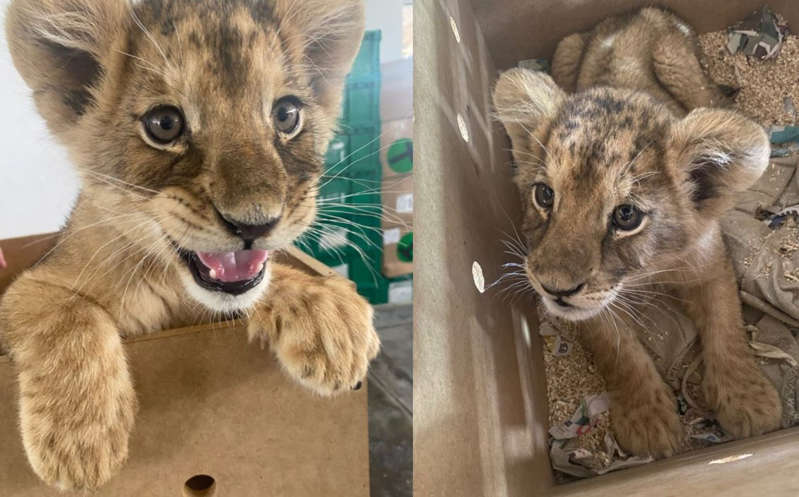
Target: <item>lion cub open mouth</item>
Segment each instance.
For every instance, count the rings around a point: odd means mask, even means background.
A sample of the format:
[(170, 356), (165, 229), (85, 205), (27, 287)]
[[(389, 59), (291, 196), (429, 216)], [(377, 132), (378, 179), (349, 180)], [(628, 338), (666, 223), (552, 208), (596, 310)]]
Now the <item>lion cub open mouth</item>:
[(186, 263), (196, 283), (201, 287), (210, 291), (222, 292), (232, 295), (240, 295), (258, 286), (264, 278), (269, 258), (269, 250), (246, 250), (214, 253), (210, 252), (194, 252), (182, 250), (180, 252), (182, 258)]

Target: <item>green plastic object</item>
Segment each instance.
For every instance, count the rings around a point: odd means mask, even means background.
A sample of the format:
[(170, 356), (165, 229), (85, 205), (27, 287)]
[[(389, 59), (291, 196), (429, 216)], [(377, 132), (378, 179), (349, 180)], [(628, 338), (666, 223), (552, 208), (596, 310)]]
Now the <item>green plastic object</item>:
[[(371, 181), (382, 179), (382, 172), (379, 167), (380, 156), (380, 126), (373, 124), (366, 126), (350, 127), (351, 132), (337, 136), (332, 142), (328, 154), (329, 159), (335, 159), (327, 162), (325, 174), (329, 176), (336, 175), (348, 178), (354, 178), (367, 179)], [(337, 152), (331, 157), (332, 146), (341, 147), (341, 156)], [(378, 183), (370, 187), (378, 187)]]
[(393, 172), (400, 174), (410, 173), (413, 169), (413, 140), (404, 138), (396, 141), (389, 147), (386, 160), (389, 167)]
[(399, 260), (403, 262), (409, 263), (413, 262), (413, 231), (403, 236), (397, 246), (397, 255)]
[(381, 274), (383, 251), (383, 243), (381, 223), (382, 211), (380, 145), (381, 126), (380, 109), (381, 76), (379, 55), (381, 35), (379, 31), (370, 31), (365, 34), (363, 43), (345, 87), (339, 131), (331, 141), (325, 157), (325, 171), (320, 183), (318, 221), (313, 230), (299, 239), (297, 245), (307, 253), (323, 263), (340, 271), (356, 283), (359, 292), (373, 304), (388, 303), (390, 284), (412, 278), (388, 279)]
[(382, 35), (381, 30), (373, 30), (365, 32), (361, 47), (352, 67), (350, 75), (353, 76), (379, 74), (380, 70), (380, 46)]
[(381, 82), (380, 72), (372, 74), (348, 77), (342, 107), (343, 112), (341, 122), (344, 133), (353, 133), (353, 127), (364, 125), (369, 125), (380, 122), (380, 104)]
[(799, 127), (795, 126), (779, 126), (777, 127), (772, 127), (770, 131), (770, 142), (776, 144), (782, 144), (799, 141)]

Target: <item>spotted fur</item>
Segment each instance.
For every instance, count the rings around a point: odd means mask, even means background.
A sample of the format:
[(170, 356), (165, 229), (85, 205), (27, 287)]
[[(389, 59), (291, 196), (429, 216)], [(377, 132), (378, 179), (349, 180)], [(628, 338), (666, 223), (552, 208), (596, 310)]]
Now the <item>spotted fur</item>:
[[(362, 380), (379, 347), (368, 304), (343, 280), (314, 278), (271, 262), (262, 283), (238, 297), (197, 287), (177, 249), (210, 252), (285, 248), (310, 226), (316, 215), (316, 195), (325, 153), (339, 113), (343, 83), (363, 36), (364, 15), (361, 0), (13, 0), (7, 15), (7, 36), (15, 65), (33, 92), (37, 107), (55, 137), (66, 146), (84, 184), (80, 196), (55, 249), (38, 265), (21, 275), (0, 301), (0, 337), (19, 370), (21, 436), (33, 470), (47, 483), (62, 488), (95, 489), (109, 479), (124, 461), (137, 403), (119, 337), (243, 313), (250, 314), (250, 337), (268, 342), (290, 376), (324, 396), (348, 390)], [(169, 104), (181, 110), (186, 132), (169, 144), (155, 143), (141, 121), (151, 109)], [(277, 100), (289, 96), (300, 102), (303, 126), (294, 137), (279, 133), (271, 116)], [(273, 223), (272, 231), (248, 242), (233, 235), (222, 218), (250, 225)]]
[[(611, 415), (615, 433), (623, 448), (642, 455), (667, 456), (681, 449), (683, 437), (673, 393), (663, 380), (636, 334), (646, 322), (647, 309), (664, 298), (682, 305), (699, 329), (703, 347), (705, 395), (725, 431), (740, 438), (779, 428), (781, 403), (774, 387), (758, 368), (745, 339), (735, 277), (721, 235), (718, 219), (731, 205), (734, 194), (750, 187), (768, 165), (770, 146), (762, 127), (729, 110), (698, 108), (686, 114), (675, 102), (650, 93), (648, 84), (591, 87), (569, 96), (546, 74), (514, 69), (501, 74), (493, 95), (496, 110), (512, 141), (517, 183), (525, 209), (522, 235), (529, 249), (524, 266), (531, 285), (541, 297), (548, 312), (576, 323), (593, 351), (595, 361), (608, 383), (612, 400)], [(642, 221), (632, 229), (624, 229), (615, 221), (618, 208), (634, 206)], [(535, 194), (543, 185), (551, 190), (550, 206), (540, 204)], [(621, 77), (611, 69), (604, 82)], [(623, 34), (631, 39), (631, 32), (620, 26)]]

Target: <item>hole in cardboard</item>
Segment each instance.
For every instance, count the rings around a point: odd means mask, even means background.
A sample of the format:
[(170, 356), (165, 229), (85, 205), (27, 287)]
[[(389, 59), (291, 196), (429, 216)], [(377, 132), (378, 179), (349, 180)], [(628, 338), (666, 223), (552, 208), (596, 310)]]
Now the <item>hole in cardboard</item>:
[(456, 22), (452, 16), (449, 16), (449, 20), (452, 31), (454, 36), (457, 43), (461, 43), (461, 39), (458, 27)]
[(216, 487), (214, 478), (208, 475), (201, 474), (190, 477), (185, 483), (183, 493), (184, 497), (212, 497), (215, 493)]
[(521, 328), (522, 334), (525, 344), (529, 348), (531, 345), (531, 331), (529, 323), (526, 317), (522, 316), (521, 319)]
[(469, 131), (466, 123), (461, 113), (456, 115), (459, 130), (464, 141), (468, 143), (469, 141)]
[(481, 294), (485, 293), (485, 280), (483, 271), (481, 265), (475, 260), (472, 267), (472, 273), (475, 285), (477, 289)]

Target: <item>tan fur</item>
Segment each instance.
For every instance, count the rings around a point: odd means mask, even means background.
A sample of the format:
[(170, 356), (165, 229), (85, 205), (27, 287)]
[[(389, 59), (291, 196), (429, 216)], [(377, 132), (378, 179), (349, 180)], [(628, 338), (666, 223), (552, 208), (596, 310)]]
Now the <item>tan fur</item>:
[(672, 13), (656, 8), (646, 8), (632, 14), (605, 19), (589, 32), (573, 34), (559, 43), (552, 61), (552, 76), (559, 86), (569, 92), (581, 91), (596, 86), (607, 86), (644, 91), (666, 104), (678, 115), (700, 107), (727, 106), (730, 102), (728, 95), (733, 89), (718, 87), (702, 69), (696, 33), (687, 23)]
[[(343, 82), (363, 36), (363, 7), (359, 0), (194, 1), (178, 0), (14, 0), (8, 12), (7, 33), (14, 62), (33, 92), (38, 108), (57, 139), (67, 147), (84, 183), (81, 195), (55, 250), (16, 280), (0, 301), (0, 338), (19, 369), (21, 431), (24, 445), (34, 471), (47, 483), (63, 488), (94, 489), (106, 482), (124, 461), (137, 403), (119, 337), (247, 313), (250, 317), (250, 336), (268, 341), (290, 376), (324, 396), (350, 389), (364, 378), (369, 361), (376, 356), (380, 344), (372, 325), (372, 309), (344, 279), (311, 277), (270, 262), (271, 279), (263, 296), (244, 303), (220, 298), (220, 308), (208, 308), (187, 294), (192, 279), (174, 244), (188, 250), (217, 252), (243, 249), (243, 242), (224, 227), (217, 213), (252, 225), (279, 218), (271, 231), (253, 242), (255, 249), (283, 249), (310, 226), (316, 215), (315, 197), (325, 151), (338, 116)], [(190, 133), (168, 147), (150, 144), (139, 119), (154, 105), (171, 104), (182, 109)], [(273, 102), (288, 94), (303, 101), (304, 130), (291, 140), (277, 133), (270, 118)]]
[(270, 291), (280, 296), (257, 308), (255, 317), (250, 322), (248, 333), (251, 340), (257, 340), (269, 345), (290, 375), (308, 387), (324, 395), (328, 395), (349, 389), (365, 377), (369, 363), (378, 353), (380, 344), (377, 336), (372, 330), (372, 310), (366, 301), (360, 298), (348, 298), (354, 292), (353, 283), (343, 278), (317, 279), (290, 268), (275, 266), (274, 282)]
[[(684, 439), (673, 394), (658, 373), (636, 334), (647, 324), (646, 311), (663, 299), (680, 304), (698, 327), (703, 348), (705, 396), (724, 430), (736, 437), (747, 437), (779, 428), (782, 404), (773, 385), (760, 371), (746, 341), (735, 277), (721, 235), (718, 218), (731, 204), (733, 195), (750, 187), (768, 164), (770, 146), (763, 128), (736, 113), (724, 110), (696, 109), (686, 115), (671, 102), (649, 94), (647, 81), (640, 87), (592, 88), (568, 97), (547, 74), (514, 69), (501, 75), (494, 92), (494, 105), (512, 141), (517, 173), (515, 179), (526, 207), (522, 235), (529, 251), (524, 264), (528, 278), (550, 312), (577, 323), (610, 390), (612, 427), (622, 447), (638, 455), (668, 456), (679, 450)], [(627, 231), (611, 220), (620, 205), (633, 205), (643, 213), (641, 225)], [(555, 194), (550, 208), (534, 201), (538, 185), (547, 185)], [(619, 74), (609, 73), (605, 81), (613, 81)]]

